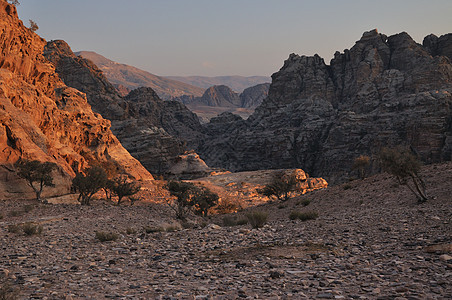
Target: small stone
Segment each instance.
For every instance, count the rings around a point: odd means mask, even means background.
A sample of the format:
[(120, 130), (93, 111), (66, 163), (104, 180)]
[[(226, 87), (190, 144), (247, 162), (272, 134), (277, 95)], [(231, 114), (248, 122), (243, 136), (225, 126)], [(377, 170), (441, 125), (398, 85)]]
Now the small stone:
[(452, 261), (452, 256), (445, 254), (442, 255), (438, 258), (442, 261), (447, 262)]

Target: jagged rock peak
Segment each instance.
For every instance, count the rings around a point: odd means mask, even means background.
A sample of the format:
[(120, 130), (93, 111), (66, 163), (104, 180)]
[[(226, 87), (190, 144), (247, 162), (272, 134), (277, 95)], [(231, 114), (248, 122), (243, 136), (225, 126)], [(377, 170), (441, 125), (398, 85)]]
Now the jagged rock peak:
[(207, 124), (211, 139), (203, 143), (202, 148), (199, 152), (208, 165), (233, 170), (250, 170), (270, 168), (301, 168), (316, 176), (326, 177), (329, 182), (345, 181), (354, 158), (360, 155), (375, 155), (383, 146), (408, 145), (427, 163), (452, 159), (451, 107), (452, 103), (452, 63), (446, 56), (450, 34), (442, 38), (442, 47), (437, 46), (440, 39), (432, 36), (425, 42), (429, 47), (418, 44), (405, 31), (388, 37), (373, 30), (366, 33), (349, 49), (336, 53), (328, 66), (320, 56), (302, 56), (291, 54), (278, 72), (273, 74), (268, 96), (246, 121), (232, 121), (228, 118), (221, 118), (217, 122)]
[(240, 99), (238, 94), (233, 91), (228, 86), (222, 85), (217, 85), (209, 88), (205, 91), (203, 95), (200, 99), (199, 102), (205, 105), (209, 106), (232, 107), (240, 107)]
[(451, 33), (440, 36), (439, 39), (436, 35), (432, 34), (431, 34), (425, 37), (423, 41), (423, 45), (432, 56), (436, 56), (440, 55), (445, 56), (452, 60), (452, 33)]

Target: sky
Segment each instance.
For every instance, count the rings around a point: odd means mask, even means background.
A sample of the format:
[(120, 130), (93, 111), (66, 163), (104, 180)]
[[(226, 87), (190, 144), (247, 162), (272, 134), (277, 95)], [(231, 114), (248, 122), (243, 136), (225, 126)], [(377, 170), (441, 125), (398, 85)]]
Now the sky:
[(328, 64), (335, 52), (351, 48), (364, 32), (377, 28), (380, 33), (390, 35), (406, 31), (420, 44), (426, 35), (433, 33), (438, 36), (452, 32), (452, 0), (310, 0), (123, 0), (19, 0), (18, 12), (25, 25), (29, 25), (29, 18), (39, 25), (38, 34), (47, 40), (64, 39), (74, 51), (94, 51), (112, 60), (134, 66), (161, 76), (187, 76), (191, 75), (210, 76), (240, 75), (245, 76), (261, 75), (268, 76), (279, 70), (291, 52), (301, 55), (320, 55)]

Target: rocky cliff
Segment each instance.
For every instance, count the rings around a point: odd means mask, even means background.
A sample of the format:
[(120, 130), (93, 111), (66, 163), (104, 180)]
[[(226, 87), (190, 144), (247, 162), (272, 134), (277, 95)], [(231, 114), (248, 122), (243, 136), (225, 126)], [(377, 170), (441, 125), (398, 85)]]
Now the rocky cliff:
[(383, 147), (401, 144), (409, 146), (427, 163), (452, 159), (452, 66), (448, 55), (450, 47), (450, 36), (426, 39), (425, 46), (418, 44), (405, 32), (388, 37), (373, 30), (364, 34), (351, 49), (341, 53), (337, 52), (328, 66), (320, 56), (307, 57), (291, 54), (279, 71), (273, 75), (268, 96), (247, 121), (239, 120), (234, 121), (232, 117), (223, 117), (208, 124), (210, 138), (205, 140), (197, 151), (210, 166), (221, 167), (233, 170), (246, 170), (300, 167), (316, 177), (326, 177), (328, 182), (337, 182), (348, 179), (353, 159), (362, 154), (372, 156)]
[(59, 169), (54, 173), (56, 188), (45, 190), (45, 196), (60, 195), (69, 192), (71, 178), (75, 173), (96, 162), (109, 161), (115, 164), (122, 171), (137, 179), (152, 179), (152, 175), (124, 149), (110, 130), (110, 122), (92, 111), (83, 93), (64, 84), (55, 73), (54, 66), (42, 56), (45, 44), (44, 40), (24, 26), (18, 18), (16, 8), (5, 1), (0, 1), (0, 154), (0, 199), (12, 197), (17, 193), (28, 192), (25, 182), (15, 176), (13, 164), (19, 159), (36, 159), (42, 161), (49, 161), (57, 163)]
[(188, 110), (183, 104), (177, 101), (162, 101), (153, 89), (144, 87), (133, 90), (123, 98), (107, 79), (99, 68), (89, 60), (75, 55), (65, 41), (51, 41), (46, 45), (45, 55), (55, 66), (58, 73), (67, 85), (78, 89), (86, 93), (88, 101), (92, 106), (94, 111), (99, 113), (105, 118), (111, 120), (113, 133), (118, 137), (124, 147), (150, 171), (154, 174), (163, 174), (171, 167), (171, 162), (179, 155), (184, 153), (188, 146), (194, 146), (201, 137), (203, 130), (196, 115)]
[(255, 108), (260, 105), (263, 101), (268, 95), (268, 91), (270, 86), (270, 83), (264, 83), (245, 89), (240, 95), (240, 106), (244, 108)]

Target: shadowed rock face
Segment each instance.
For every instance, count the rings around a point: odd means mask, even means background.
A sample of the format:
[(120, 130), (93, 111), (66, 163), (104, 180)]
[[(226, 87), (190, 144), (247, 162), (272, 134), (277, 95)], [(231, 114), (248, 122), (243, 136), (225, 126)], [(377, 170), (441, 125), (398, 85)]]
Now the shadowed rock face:
[(240, 94), (241, 106), (241, 107), (246, 108), (254, 108), (260, 105), (263, 101), (268, 95), (268, 91), (270, 86), (270, 83), (263, 83), (265, 84), (260, 84), (246, 89)]
[(12, 164), (21, 158), (25, 159), (55, 162), (60, 167), (54, 174), (56, 189), (44, 189), (45, 197), (52, 195), (61, 195), (69, 192), (71, 176), (93, 163), (108, 161), (114, 163), (124, 172), (137, 179), (152, 179), (152, 175), (124, 149), (110, 130), (110, 122), (92, 111), (83, 93), (65, 85), (56, 74), (53, 66), (42, 55), (45, 44), (44, 40), (24, 26), (18, 18), (16, 8), (4, 1), (0, 2), (0, 63), (0, 198), (8, 198), (15, 194), (28, 191), (24, 183), (15, 176)]
[(315, 177), (324, 176), (328, 182), (339, 182), (347, 179), (354, 159), (360, 155), (375, 155), (383, 146), (408, 145), (427, 163), (452, 159), (452, 67), (450, 59), (442, 55), (448, 55), (449, 36), (431, 39), (429, 48), (416, 44), (408, 34), (402, 33), (388, 37), (373, 30), (364, 34), (351, 49), (341, 53), (337, 51), (329, 66), (318, 56), (308, 57), (291, 54), (279, 71), (273, 74), (268, 96), (249, 119), (245, 121), (223, 116), (206, 125), (210, 137), (203, 142), (197, 151), (209, 166), (225, 168), (234, 171), (283, 168), (302, 168)]
[(188, 110), (183, 104), (177, 101), (162, 101), (152, 88), (139, 88), (130, 92), (127, 96), (123, 97), (118, 92), (108, 81), (99, 69), (91, 61), (75, 55), (65, 41), (51, 41), (46, 46), (45, 55), (55, 66), (58, 73), (65, 83), (86, 93), (88, 101), (92, 106), (94, 111), (99, 113), (105, 118), (111, 120), (113, 133), (118, 137), (124, 147), (150, 171), (155, 174), (162, 174), (168, 170), (173, 159), (187, 150), (187, 144), (193, 147), (202, 136), (202, 128), (196, 115)]

